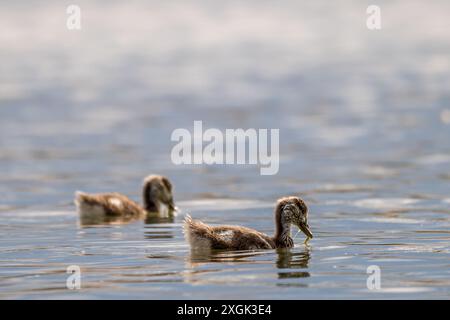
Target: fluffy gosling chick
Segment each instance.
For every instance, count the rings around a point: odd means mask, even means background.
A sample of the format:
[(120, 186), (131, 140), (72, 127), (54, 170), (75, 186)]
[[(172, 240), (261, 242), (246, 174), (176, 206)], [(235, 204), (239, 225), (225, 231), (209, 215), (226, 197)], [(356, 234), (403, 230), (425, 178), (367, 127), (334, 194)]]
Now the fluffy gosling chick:
[(196, 250), (209, 249), (221, 249), (244, 250), (263, 249), (290, 248), (295, 245), (291, 236), (291, 224), (295, 225), (309, 238), (313, 237), (308, 224), (308, 210), (306, 205), (300, 198), (291, 196), (282, 198), (278, 200), (275, 211), (275, 232), (274, 236), (269, 236), (256, 230), (241, 226), (210, 226), (200, 221), (194, 220), (189, 216), (186, 217), (184, 223), (184, 234), (192, 249)]
[(126, 222), (131, 220), (143, 218), (152, 213), (160, 217), (173, 217), (176, 213), (172, 192), (172, 185), (167, 178), (159, 175), (150, 175), (144, 179), (142, 198), (143, 200), (143, 206), (141, 206), (126, 196), (118, 193), (112, 193), (90, 194), (79, 191), (75, 192), (75, 203), (82, 224), (86, 224), (106, 222), (106, 223), (117, 222)]

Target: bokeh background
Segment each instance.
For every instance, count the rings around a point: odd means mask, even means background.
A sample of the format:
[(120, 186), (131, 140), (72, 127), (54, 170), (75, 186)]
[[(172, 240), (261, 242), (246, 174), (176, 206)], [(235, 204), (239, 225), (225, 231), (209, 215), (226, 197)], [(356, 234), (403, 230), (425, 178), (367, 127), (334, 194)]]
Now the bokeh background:
[[(63, 229), (58, 229), (59, 239), (47, 238), (52, 223), (78, 230), (72, 200), (74, 191), (80, 189), (91, 192), (120, 191), (139, 201), (141, 179), (149, 173), (161, 173), (170, 177), (175, 186), (175, 199), (199, 216), (214, 222), (235, 222), (261, 228), (269, 233), (272, 228), (271, 206), (278, 197), (288, 194), (299, 194), (310, 204), (312, 224), (318, 235), (316, 248), (341, 245), (343, 251), (326, 251), (330, 259), (347, 255), (388, 260), (395, 265), (396, 293), (424, 293), (401, 288), (424, 287), (434, 298), (448, 297), (450, 283), (444, 256), (449, 254), (450, 198), (450, 4), (447, 0), (419, 1), (252, 1), (2, 1), (0, 13), (0, 209), (2, 234), (5, 241), (3, 247), (3, 274), (11, 287), (3, 293), (7, 296), (27, 297), (34, 283), (17, 285), (17, 276), (35, 272), (27, 263), (38, 258), (46, 271), (55, 251), (38, 252), (30, 244), (42, 239), (45, 248), (53, 243), (72, 239)], [(260, 176), (258, 166), (239, 166), (173, 165), (169, 157), (173, 144), (169, 136), (175, 128), (192, 129), (194, 120), (202, 120), (205, 128), (280, 128), (280, 170), (276, 176)], [(360, 297), (352, 291), (342, 291), (350, 282), (318, 277), (324, 269), (310, 270), (312, 284), (329, 291), (286, 291), (286, 298), (317, 296)], [(382, 30), (372, 31), (366, 28), (366, 9), (371, 3), (381, 6)], [(71, 4), (80, 5), (82, 30), (72, 32), (66, 28), (66, 7)], [(233, 203), (235, 209), (244, 209), (238, 199), (268, 204), (263, 216), (260, 209), (240, 214), (238, 210), (222, 212)], [(81, 242), (56, 255), (62, 266), (72, 251), (85, 251), (83, 234)], [(181, 258), (187, 253), (178, 225), (173, 225), (174, 241), (182, 247)], [(365, 266), (370, 262), (363, 260), (356, 269), (364, 288)], [(56, 210), (66, 214), (37, 217), (29, 212), (52, 212)], [(401, 270), (410, 257), (419, 269)], [(17, 248), (28, 248), (35, 256), (20, 256)], [(394, 253), (390, 260), (383, 255), (390, 244)], [(328, 282), (335, 284), (336, 291), (329, 290)], [(7, 263), (18, 260), (15, 269)], [(411, 273), (420, 277), (411, 283)]]

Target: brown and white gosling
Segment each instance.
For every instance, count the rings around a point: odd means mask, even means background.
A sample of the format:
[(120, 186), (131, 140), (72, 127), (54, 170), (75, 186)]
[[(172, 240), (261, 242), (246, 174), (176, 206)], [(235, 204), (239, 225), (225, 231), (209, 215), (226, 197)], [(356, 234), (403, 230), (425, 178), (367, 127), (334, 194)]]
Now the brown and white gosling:
[(126, 196), (119, 193), (112, 193), (90, 194), (79, 191), (75, 192), (75, 202), (80, 218), (82, 224), (86, 224), (102, 222), (125, 222), (136, 219), (144, 218), (153, 213), (162, 218), (173, 217), (176, 213), (176, 208), (174, 204), (172, 192), (172, 185), (167, 178), (159, 175), (150, 175), (144, 179), (142, 196), (143, 202), (143, 207)]
[(277, 202), (275, 213), (275, 233), (272, 237), (265, 234), (249, 228), (240, 226), (210, 226), (200, 221), (193, 220), (190, 216), (186, 217), (184, 223), (184, 233), (193, 250), (216, 249), (249, 250), (260, 249), (290, 248), (295, 245), (291, 236), (291, 224), (295, 225), (307, 236), (307, 240), (313, 237), (308, 224), (308, 210), (305, 202), (296, 196), (280, 198)]

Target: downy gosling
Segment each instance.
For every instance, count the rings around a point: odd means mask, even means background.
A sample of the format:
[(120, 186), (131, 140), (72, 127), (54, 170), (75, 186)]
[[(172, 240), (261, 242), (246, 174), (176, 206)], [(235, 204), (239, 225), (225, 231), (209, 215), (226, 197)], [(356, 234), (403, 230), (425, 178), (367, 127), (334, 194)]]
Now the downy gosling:
[(172, 185), (166, 177), (158, 175), (150, 175), (144, 179), (142, 197), (143, 207), (126, 196), (119, 193), (112, 193), (90, 194), (79, 191), (75, 192), (75, 203), (82, 224), (86, 224), (106, 222), (127, 222), (132, 220), (145, 218), (152, 214), (162, 218), (166, 218), (173, 217), (176, 213), (172, 192)]
[(249, 228), (240, 226), (210, 226), (200, 221), (194, 220), (189, 216), (186, 217), (184, 223), (184, 234), (192, 249), (196, 250), (209, 249), (222, 249), (243, 250), (289, 248), (295, 246), (291, 234), (291, 224), (295, 225), (307, 236), (307, 240), (313, 236), (308, 224), (308, 210), (305, 202), (296, 196), (280, 198), (277, 202), (275, 212), (275, 233), (272, 237), (265, 234)]

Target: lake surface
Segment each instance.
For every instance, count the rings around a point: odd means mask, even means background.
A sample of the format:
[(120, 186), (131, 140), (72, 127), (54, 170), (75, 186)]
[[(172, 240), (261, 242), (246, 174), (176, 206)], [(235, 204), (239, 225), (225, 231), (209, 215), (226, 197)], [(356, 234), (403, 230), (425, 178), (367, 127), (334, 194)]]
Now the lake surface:
[[(82, 11), (82, 31), (67, 31), (65, 7), (57, 1), (32, 1), (25, 3), (3, 3), (0, 17), (0, 291), (1, 299), (367, 299), (450, 299), (450, 290), (450, 3), (446, 1), (378, 1), (382, 11), (382, 30), (370, 32), (365, 26), (367, 4), (363, 1), (313, 2), (285, 1), (282, 6), (271, 1), (183, 2), (135, 1), (131, 3), (91, 1), (77, 1)], [(274, 176), (261, 176), (258, 165), (174, 165), (170, 159), (172, 131), (179, 128), (193, 129), (193, 120), (202, 120), (204, 128), (280, 128), (280, 171)], [(305, 246), (303, 235), (298, 233), (292, 250), (216, 252), (206, 256), (192, 255), (180, 229), (185, 212), (210, 224), (240, 224), (272, 234), (274, 202), (281, 196), (300, 195), (309, 206), (309, 220), (315, 237)], [(119, 191), (139, 201), (142, 178), (151, 173), (167, 174), (175, 186), (175, 201), (181, 211), (174, 222), (135, 222), (123, 225), (82, 227), (79, 223), (72, 197), (76, 190), (91, 192)], [(78, 265), (81, 269), (81, 290), (66, 289), (67, 266)], [(381, 290), (367, 289), (367, 267), (377, 265), (381, 272)]]

